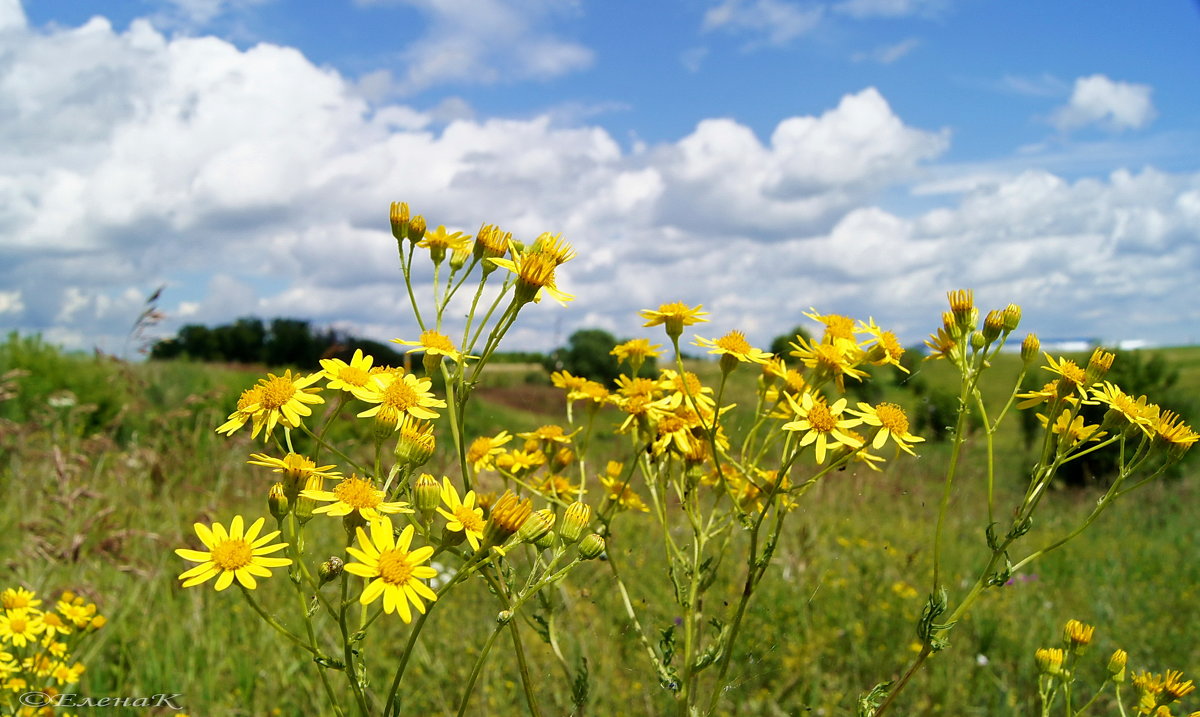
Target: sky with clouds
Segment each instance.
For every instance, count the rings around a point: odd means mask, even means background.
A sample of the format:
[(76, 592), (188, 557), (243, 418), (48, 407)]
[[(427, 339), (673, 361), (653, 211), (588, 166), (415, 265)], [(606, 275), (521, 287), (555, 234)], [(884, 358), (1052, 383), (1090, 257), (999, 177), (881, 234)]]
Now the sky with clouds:
[(800, 322), (809, 308), (873, 319), (914, 343), (936, 328), (948, 289), (973, 288), (983, 309), (1021, 303), (1026, 327), (1048, 338), (1090, 337), (1165, 345), (1200, 343), (1200, 11), (1189, 0), (1115, 0), (1101, 4), (984, 0), (80, 0), (70, 3), (0, 0), (0, 330), (37, 333), (68, 348), (120, 352), (147, 295), (163, 284), (164, 333), (186, 323), (219, 324), (245, 315), (298, 317), (379, 339), (416, 338), (387, 220), (388, 202), (402, 199), (435, 224), (469, 232), (490, 221), (522, 238), (560, 231), (580, 255), (559, 269), (558, 285), (578, 298), (564, 309), (551, 302), (525, 309), (508, 348), (547, 350), (581, 327), (602, 327), (621, 337), (645, 336), (636, 310), (679, 299), (712, 312), (704, 337), (739, 328), (760, 346)]

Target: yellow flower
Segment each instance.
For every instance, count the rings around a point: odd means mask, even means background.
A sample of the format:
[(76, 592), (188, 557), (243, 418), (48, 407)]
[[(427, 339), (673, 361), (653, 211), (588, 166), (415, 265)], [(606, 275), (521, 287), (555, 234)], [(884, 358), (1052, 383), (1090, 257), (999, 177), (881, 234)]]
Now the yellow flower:
[(501, 545), (512, 535), (518, 532), (525, 521), (532, 513), (532, 501), (527, 498), (523, 500), (507, 489), (491, 509), (489, 517), (484, 530), (484, 545), (488, 547)]
[(37, 594), (21, 587), (5, 589), (0, 595), (0, 606), (7, 610), (38, 607), (42, 601), (35, 598)]
[(649, 508), (635, 491), (630, 488), (627, 481), (623, 476), (623, 466), (620, 462), (609, 461), (603, 474), (599, 478), (605, 489), (607, 499), (616, 503), (619, 510), (636, 510), (642, 512), (649, 512)]
[(264, 430), (264, 438), (269, 437), (276, 425), (281, 423), (288, 428), (294, 428), (300, 425), (303, 417), (312, 414), (308, 404), (324, 404), (324, 399), (315, 393), (321, 389), (309, 387), (325, 375), (321, 372), (303, 376), (294, 373), (289, 369), (281, 376), (268, 373), (267, 379), (259, 379), (258, 403), (254, 406), (243, 409), (254, 415), (254, 429), (251, 437), (256, 437), (260, 430)]
[(810, 313), (803, 313), (807, 317), (824, 324), (825, 329), (821, 342), (831, 344), (845, 342), (857, 345), (855, 334), (855, 320), (849, 317), (834, 314), (820, 315), (815, 308), (810, 308)]
[(476, 495), (474, 491), (468, 491), (464, 497), (460, 499), (458, 493), (447, 477), (443, 477), (441, 493), (441, 500), (448, 507), (449, 511), (437, 507), (437, 512), (447, 519), (446, 529), (452, 532), (463, 532), (471, 546), (475, 550), (479, 549), (485, 523), (482, 509), (475, 506)]
[(562, 240), (561, 234), (551, 234), (545, 231), (535, 239), (530, 250), (534, 252), (543, 253), (553, 257), (556, 264), (560, 265), (575, 257), (576, 253), (570, 244)]
[(639, 338), (629, 340), (617, 345), (610, 351), (610, 355), (617, 357), (619, 362), (628, 362), (635, 374), (647, 357), (657, 357), (661, 355), (661, 345), (652, 345), (648, 339)]
[(22, 648), (31, 643), (35, 643), (45, 628), (40, 611), (25, 608), (6, 610), (0, 616), (0, 639), (10, 643), (15, 647)]
[(799, 445), (803, 447), (816, 443), (816, 460), (818, 464), (824, 463), (827, 451), (831, 446), (842, 445), (857, 448), (863, 446), (861, 442), (847, 434), (846, 430), (863, 422), (861, 418), (849, 419), (842, 417), (847, 402), (845, 398), (839, 398), (833, 405), (827, 405), (824, 399), (805, 392), (799, 402), (787, 394), (787, 399), (798, 419), (782, 426), (783, 430), (804, 432)]
[(790, 354), (799, 358), (814, 372), (811, 382), (817, 384), (832, 378), (841, 392), (845, 392), (844, 377), (849, 376), (860, 381), (868, 375), (856, 367), (865, 356), (861, 349), (854, 342), (842, 341), (815, 344), (808, 341), (802, 337), (798, 337), (798, 343), (790, 343), (793, 348)]
[(573, 401), (578, 400), (586, 397), (583, 391), (584, 386), (588, 383), (589, 379), (575, 376), (566, 370), (551, 372), (551, 378), (552, 384), (556, 387), (567, 391), (567, 401)]
[(515, 301), (522, 305), (531, 301), (539, 301), (544, 293), (563, 305), (575, 298), (558, 289), (555, 282), (555, 271), (559, 263), (557, 254), (551, 251), (539, 251), (536, 246), (523, 252), (512, 247), (513, 259), (494, 258), (487, 260), (496, 266), (504, 268), (517, 275)]
[(707, 316), (708, 312), (701, 311), (702, 304), (692, 308), (681, 302), (662, 303), (657, 310), (646, 309), (639, 312), (642, 318), (647, 320), (643, 327), (650, 327), (663, 324), (667, 333), (673, 339), (682, 334), (683, 327), (706, 321), (708, 320), (700, 317)]
[(426, 233), (423, 238), (416, 246), (429, 249), (434, 262), (439, 263), (443, 260), (447, 252), (459, 251), (469, 249), (471, 236), (460, 232), (449, 232), (444, 225), (439, 225), (434, 231)]
[(235, 579), (246, 589), (256, 589), (255, 576), (268, 578), (271, 574), (268, 569), (290, 565), (292, 561), (287, 558), (265, 557), (287, 547), (287, 543), (268, 544), (281, 533), (274, 531), (259, 537), (265, 518), (259, 518), (244, 532), (242, 515), (235, 515), (228, 531), (219, 523), (213, 523), (212, 527), (199, 523), (194, 524), (194, 529), (207, 550), (176, 549), (175, 553), (184, 560), (201, 563), (178, 575), (185, 588), (198, 585), (216, 577), (215, 590), (221, 591), (229, 587)]
[(578, 433), (582, 428), (578, 428), (574, 431), (568, 434), (561, 426), (555, 425), (544, 425), (532, 431), (517, 434), (518, 437), (535, 440), (547, 444), (552, 444), (569, 445), (574, 435)]
[[(425, 355), (444, 356), (456, 362), (461, 361), (464, 357), (457, 349), (449, 337), (436, 331), (428, 330), (423, 332), (418, 341), (411, 341), (399, 339), (391, 339), (395, 343), (415, 347), (405, 353), (412, 353), (418, 351), (424, 351)], [(466, 358), (475, 358), (468, 355)]]
[(414, 513), (406, 501), (386, 502), (384, 491), (378, 489), (372, 481), (353, 474), (338, 483), (332, 491), (315, 490), (307, 489), (300, 492), (301, 497), (331, 503), (314, 509), (313, 514), (327, 514), (333, 517), (340, 517), (356, 512), (366, 520), (376, 520), (386, 513)]
[(1075, 619), (1070, 619), (1066, 624), (1064, 628), (1064, 643), (1075, 648), (1080, 648), (1088, 646), (1092, 642), (1094, 635), (1095, 627), (1090, 625), (1085, 624)]
[[(1016, 404), (1018, 409), (1024, 409), (1040, 405), (1043, 403), (1053, 403), (1058, 396), (1058, 380), (1046, 383), (1040, 390), (1035, 390), (1024, 393), (1018, 393), (1015, 397), (1024, 400)], [(1070, 397), (1067, 397), (1069, 401), (1074, 400)]]
[(491, 437), (480, 436), (473, 440), (468, 449), (467, 456), (467, 462), (472, 465), (475, 472), (479, 472), (494, 467), (496, 457), (504, 452), (503, 446), (512, 440), (512, 436), (506, 431), (502, 431), (495, 436)]
[(731, 357), (738, 362), (748, 362), (764, 364), (771, 358), (772, 354), (751, 346), (742, 331), (732, 331), (721, 337), (714, 340), (697, 337), (694, 344), (701, 347), (709, 348), (708, 353)]
[(369, 380), (374, 360), (372, 356), (364, 355), (361, 349), (356, 349), (349, 364), (340, 358), (326, 359), (319, 360), (324, 376), (328, 381), (326, 387), (332, 390), (340, 390), (351, 393), (364, 387)]
[(1153, 423), (1159, 412), (1157, 406), (1148, 403), (1144, 395), (1135, 400), (1112, 382), (1105, 381), (1102, 385), (1091, 389), (1092, 397), (1109, 408), (1105, 418), (1106, 425), (1110, 425), (1110, 419), (1119, 419), (1129, 426), (1135, 427), (1148, 437), (1153, 435)]
[(405, 413), (419, 419), (434, 420), (439, 414), (431, 408), (446, 408), (445, 402), (434, 397), (430, 389), (432, 381), (428, 378), (419, 378), (409, 373), (402, 375), (388, 372), (373, 375), (371, 381), (362, 389), (354, 393), (360, 400), (377, 405), (356, 415), (363, 418), (378, 416), (399, 427), (400, 419)]
[(410, 604), (421, 614), (425, 613), (425, 600), (432, 602), (437, 600), (437, 596), (423, 581), (434, 577), (438, 574), (434, 568), (423, 565), (434, 553), (434, 548), (426, 546), (410, 550), (415, 526), (407, 525), (397, 539), (394, 535), (391, 521), (385, 518), (370, 521), (370, 535), (360, 527), (356, 530), (359, 547), (347, 546), (347, 553), (358, 561), (347, 563), (344, 567), (345, 572), (372, 580), (364, 588), (358, 601), (366, 606), (383, 596), (384, 611), (390, 614), (397, 611), (404, 623), (410, 623), (412, 619)]
[(702, 385), (698, 376), (691, 372), (685, 372), (681, 374), (669, 369), (661, 370), (660, 388), (667, 392), (664, 403), (669, 408), (673, 409), (681, 405), (693, 405), (703, 410), (712, 410), (716, 405), (713, 388)]
[(939, 328), (936, 333), (931, 335), (924, 343), (930, 349), (930, 353), (924, 360), (952, 359), (957, 346), (957, 342), (945, 328)]
[[(1107, 434), (1097, 425), (1086, 425), (1083, 415), (1077, 415), (1072, 418), (1072, 410), (1064, 409), (1055, 422), (1051, 429), (1053, 433), (1063, 436), (1061, 444), (1065, 449), (1084, 442), (1098, 440)], [(1038, 414), (1039, 421), (1045, 426), (1049, 421), (1045, 416)]]
[(1081, 368), (1073, 361), (1060, 358), (1056, 360), (1048, 354), (1044, 354), (1049, 365), (1043, 368), (1059, 375), (1059, 387), (1063, 396), (1078, 392), (1081, 397), (1086, 398), (1086, 389), (1089, 384), (1085, 370)]
[(1155, 440), (1165, 447), (1173, 459), (1181, 458), (1200, 437), (1191, 427), (1184, 423), (1179, 415), (1169, 410), (1162, 410), (1156, 417), (1153, 423), (1154, 436)]
[[(512, 237), (511, 232), (504, 232), (497, 225), (483, 224), (476, 236), (476, 240), (472, 248), (474, 257), (479, 260), (502, 257), (507, 253)], [(495, 267), (489, 263), (484, 263), (483, 268), (485, 273), (490, 273)]]
[(265, 454), (251, 454), (251, 460), (247, 461), (248, 464), (272, 468), (272, 472), (284, 474), (287, 478), (300, 482), (305, 481), (310, 476), (317, 476), (323, 478), (341, 478), (340, 472), (329, 470), (336, 467), (335, 465), (316, 466), (315, 462), (308, 458), (295, 453), (288, 453), (283, 459), (271, 457)]
[[(228, 416), (227, 421), (217, 428), (216, 432), (230, 435), (239, 429), (248, 421), (254, 419), (261, 399), (262, 386), (256, 385), (242, 392), (237, 403), (236, 410)], [(257, 434), (259, 427), (256, 419), (254, 433)]]
[(860, 402), (857, 411), (851, 409), (849, 412), (860, 417), (863, 424), (879, 427), (870, 446), (876, 450), (880, 449), (890, 437), (897, 446), (911, 455), (915, 455), (910, 444), (926, 440), (909, 432), (909, 422), (906, 414), (900, 406), (892, 403), (881, 403), (875, 406)]
[(859, 323), (860, 330), (866, 333), (871, 337), (865, 344), (867, 355), (866, 360), (874, 365), (891, 365), (906, 373), (910, 373), (908, 369), (903, 366), (899, 362), (904, 353), (904, 349), (900, 344), (899, 340), (893, 332), (883, 330), (870, 318), (868, 323)]

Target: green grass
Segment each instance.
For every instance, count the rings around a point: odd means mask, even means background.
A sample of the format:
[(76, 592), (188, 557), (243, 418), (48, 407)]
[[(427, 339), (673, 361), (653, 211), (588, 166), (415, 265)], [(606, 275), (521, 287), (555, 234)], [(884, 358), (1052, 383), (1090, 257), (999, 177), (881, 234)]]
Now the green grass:
[[(0, 404), (0, 489), (8, 499), (0, 510), (0, 547), (6, 580), (51, 595), (66, 587), (89, 597), (110, 619), (88, 655), (82, 694), (127, 696), (179, 691), (190, 715), (315, 714), (323, 696), (307, 654), (285, 644), (250, 611), (235, 590), (181, 589), (175, 577), (186, 566), (171, 550), (194, 543), (192, 522), (264, 515), (268, 472), (245, 464), (247, 454), (262, 448), (243, 432), (228, 440), (213, 433), (257, 372), (189, 364), (126, 365), (89, 357), (72, 357), (12, 338), (0, 354), (0, 374), (25, 365), (32, 374), (16, 379), (16, 396)], [(913, 654), (914, 625), (929, 588), (930, 542), (948, 446), (923, 443), (920, 459), (892, 461), (883, 473), (846, 470), (807, 495), (787, 524), (772, 570), (752, 604), (720, 714), (850, 714), (857, 695), (895, 674)], [(1178, 480), (1159, 483), (1119, 503), (1078, 540), (1030, 567), (1009, 586), (990, 591), (952, 633), (952, 646), (919, 673), (895, 715), (1022, 715), (1032, 713), (1036, 696), (1034, 649), (1055, 644), (1068, 617), (1097, 625), (1097, 640), (1081, 671), (1097, 685), (1110, 650), (1123, 646), (1134, 669), (1183, 669), (1189, 678), (1200, 674), (1200, 616), (1194, 608), (1200, 587), (1200, 564), (1195, 559), (1195, 468)], [(572, 663), (586, 657), (590, 676), (589, 714), (663, 714), (671, 703), (630, 630), (606, 566), (591, 562), (550, 595), (561, 610), (565, 652)], [(474, 657), (496, 618), (497, 605), (482, 584), (469, 583), (439, 606), (422, 636), (404, 689), (405, 713), (451, 714)], [(656, 632), (675, 620), (657, 533), (647, 516), (623, 514), (616, 520), (610, 546), (645, 625)], [(969, 439), (947, 526), (948, 585), (960, 595), (985, 557), (980, 438)], [(525, 711), (511, 654), (498, 643), (467, 714), (519, 714)], [(1034, 547), (1070, 529), (1089, 511), (1096, 494), (1062, 489), (1050, 494), (1026, 543)], [(487, 401), (483, 391), (468, 425), (468, 438), (562, 421), (561, 416)], [(543, 644), (527, 629), (526, 644), (547, 715), (570, 712), (570, 684)], [(407, 630), (397, 619), (383, 620), (369, 638), (373, 685), (381, 690)], [(1002, 436), (999, 491), (1010, 499), (1032, 457), (1022, 452), (1015, 431)], [(282, 574), (259, 585), (259, 598), (288, 621), (296, 599)], [(1200, 386), (1200, 349), (1172, 349), (1169, 357), (1182, 370), (1179, 392)], [(614, 415), (602, 412), (596, 419), (597, 467), (623, 444), (607, 427)], [(734, 599), (743, 566), (724, 564), (711, 599)], [(371, 458), (369, 430), (354, 428), (337, 437), (361, 461)], [(750, 372), (736, 374), (725, 398), (747, 408), (754, 402)], [(322, 534), (319, 554), (341, 554), (341, 528), (331, 522)], [(426, 470), (452, 473), (456, 464), (444, 444)], [(1015, 379), (1020, 359), (1003, 356), (994, 373)], [(949, 381), (941, 362), (920, 367), (931, 383)], [(537, 379), (516, 378), (511, 368), (495, 383), (518, 390)], [(66, 389), (78, 398), (73, 406), (49, 407), (46, 399)], [(912, 395), (889, 385), (885, 397), (912, 405)], [(698, 366), (711, 379), (715, 364)]]

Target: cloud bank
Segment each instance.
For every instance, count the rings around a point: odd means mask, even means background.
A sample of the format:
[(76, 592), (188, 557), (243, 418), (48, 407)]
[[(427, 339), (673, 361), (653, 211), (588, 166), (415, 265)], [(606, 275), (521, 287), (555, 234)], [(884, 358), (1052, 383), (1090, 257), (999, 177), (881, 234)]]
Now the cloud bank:
[(77, 28), (31, 30), (9, 0), (0, 6), (0, 111), (12, 119), (0, 125), (0, 327), (42, 332), (71, 347), (119, 350), (146, 294), (162, 282), (168, 285), (162, 308), (178, 322), (221, 322), (245, 315), (305, 317), (383, 339), (414, 333), (385, 213), (390, 200), (405, 200), (432, 221), (470, 232), (486, 220), (528, 239), (543, 231), (562, 232), (580, 254), (560, 271), (560, 286), (579, 297), (571, 307), (531, 306), (513, 337), (512, 348), (548, 349), (578, 326), (599, 326), (628, 337), (642, 333), (635, 311), (672, 300), (702, 303), (713, 313), (706, 337), (739, 327), (761, 344), (796, 324), (809, 307), (873, 318), (912, 341), (933, 329), (947, 289), (973, 286), (984, 306), (1023, 303), (1031, 328), (1053, 335), (1194, 342), (1180, 327), (1195, 325), (1198, 290), (1189, 278), (1200, 266), (1200, 176), (1145, 169), (1071, 180), (1044, 171), (1008, 172), (936, 197), (941, 205), (906, 214), (883, 208), (883, 197), (912, 187), (950, 146), (947, 131), (909, 126), (874, 87), (849, 94), (820, 115), (783, 117), (765, 138), (731, 118), (706, 118), (679, 140), (627, 150), (600, 126), (559, 124), (550, 117), (439, 120), (432, 111), (364, 100), (355, 82), (311, 63), (295, 49), (261, 43), (244, 51), (213, 37), (167, 37), (143, 20), (120, 32), (100, 18)]

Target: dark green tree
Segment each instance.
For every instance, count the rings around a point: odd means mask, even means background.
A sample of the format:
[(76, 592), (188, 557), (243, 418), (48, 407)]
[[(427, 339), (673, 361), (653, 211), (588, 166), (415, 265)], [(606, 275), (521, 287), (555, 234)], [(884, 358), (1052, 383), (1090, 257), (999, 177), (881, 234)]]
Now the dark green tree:
[[(612, 349), (620, 342), (612, 334), (600, 329), (580, 329), (569, 337), (567, 346), (556, 349), (546, 356), (543, 365), (547, 371), (565, 370), (576, 376), (581, 376), (613, 386), (617, 377), (621, 375), (622, 369), (616, 357), (611, 354)], [(650, 358), (641, 368), (638, 375), (652, 375), (656, 372), (654, 360)]]
[(772, 341), (768, 350), (772, 353), (782, 357), (787, 358), (791, 350), (789, 344), (797, 341), (797, 337), (802, 337), (806, 340), (811, 341), (811, 333), (802, 326), (797, 325), (790, 333), (777, 336)]

